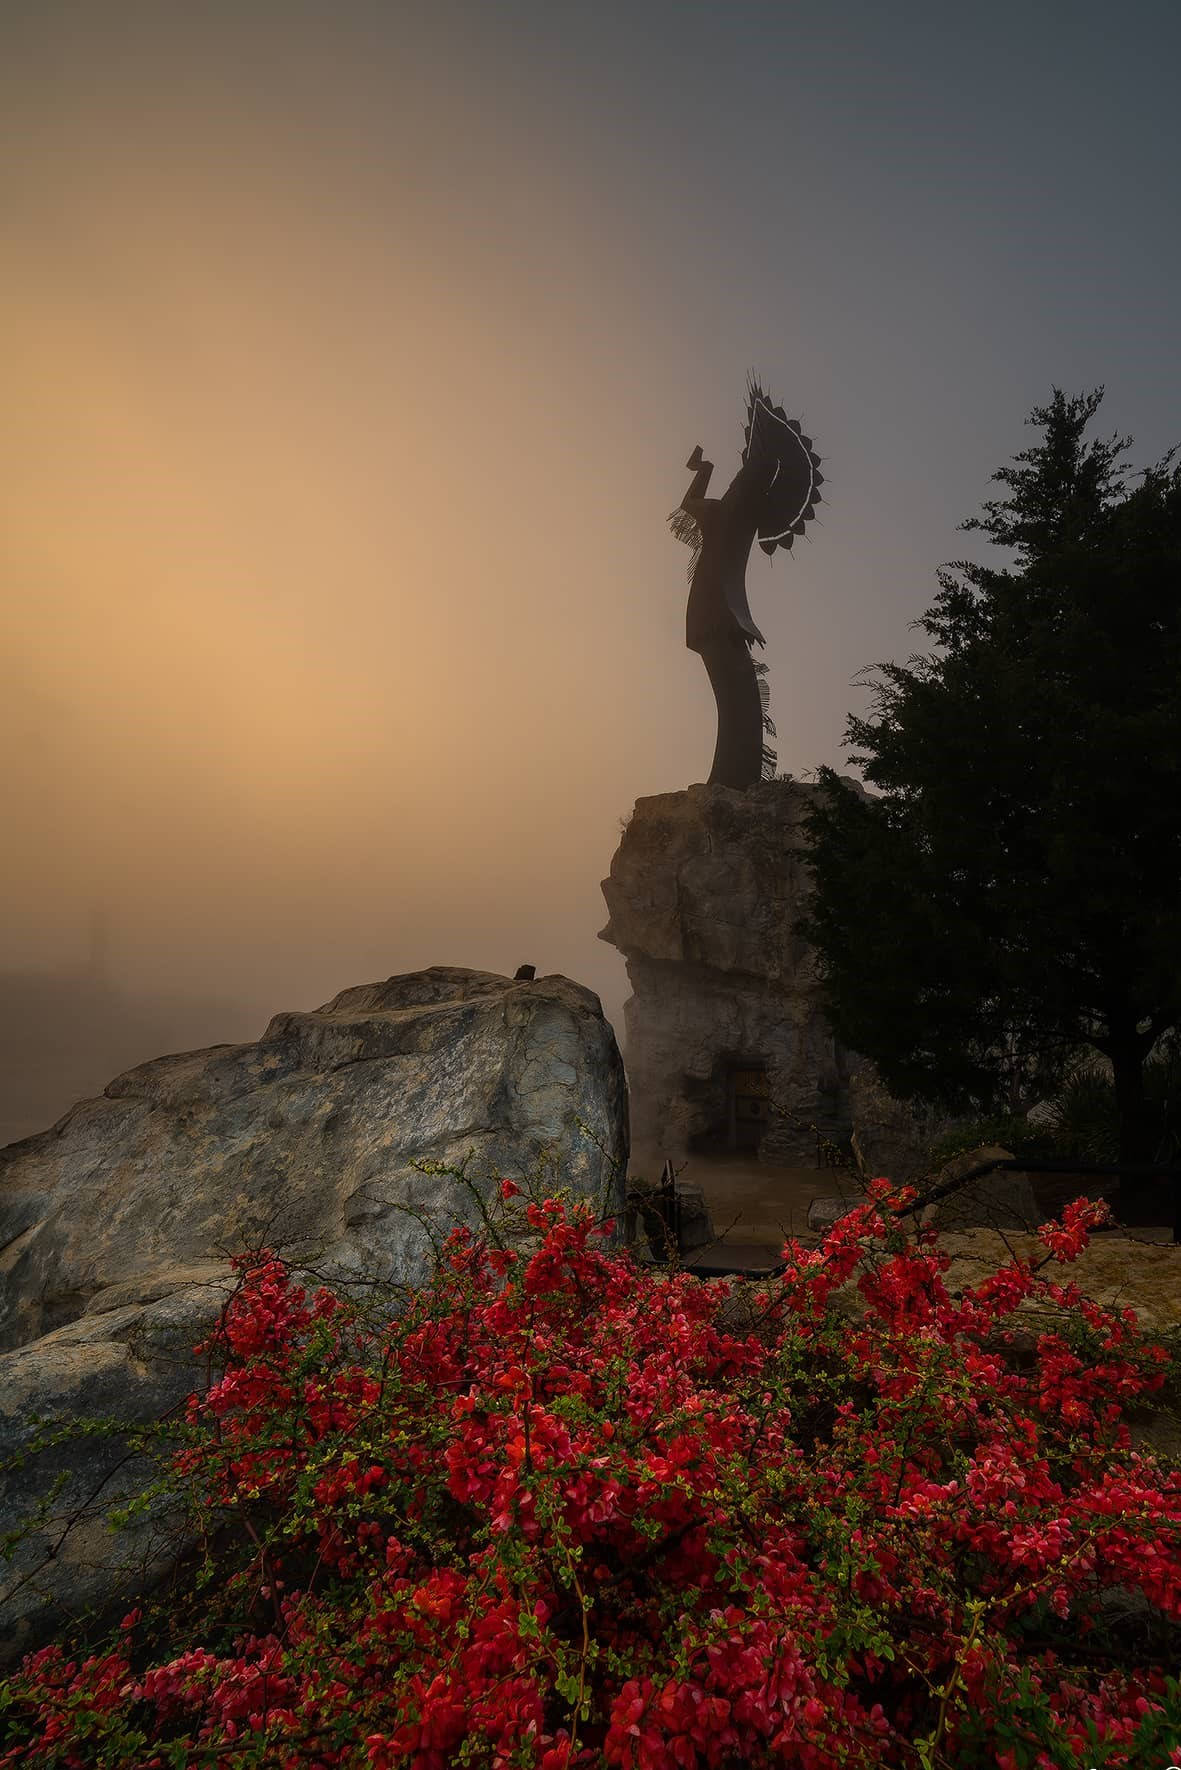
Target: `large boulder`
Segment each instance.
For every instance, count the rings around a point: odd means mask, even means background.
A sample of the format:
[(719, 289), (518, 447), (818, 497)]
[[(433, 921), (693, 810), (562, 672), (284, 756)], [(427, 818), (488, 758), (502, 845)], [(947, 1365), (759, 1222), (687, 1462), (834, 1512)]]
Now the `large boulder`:
[(159, 1271), (263, 1243), (343, 1279), (361, 1272), (405, 1284), (422, 1278), (430, 1251), (427, 1233), (405, 1207), (443, 1223), (473, 1220), (476, 1204), (463, 1184), (412, 1164), (469, 1165), (469, 1176), (486, 1190), (495, 1176), (530, 1174), (549, 1152), (558, 1181), (614, 1210), (621, 1209), (628, 1151), (626, 1084), (614, 1035), (595, 994), (559, 975), (521, 982), (472, 969), (436, 967), (344, 991), (319, 1010), (277, 1014), (258, 1042), (161, 1057), (118, 1076), (99, 1098), (80, 1102), (51, 1129), (0, 1151), (0, 1349), (22, 1345), (80, 1316), (109, 1286), (126, 1286), (126, 1302)]
[[(50, 1130), (0, 1151), (0, 1514), (0, 1540), (39, 1511), (0, 1581), (0, 1661), (34, 1645), (71, 1616), (126, 1603), (167, 1568), (177, 1549), (176, 1521), (155, 1504), (129, 1528), (112, 1534), (105, 1514), (142, 1490), (153, 1464), (128, 1433), (174, 1408), (203, 1381), (191, 1348), (208, 1333), (234, 1280), (228, 1255), (265, 1245), (338, 1285), (358, 1279), (411, 1285), (427, 1275), (433, 1232), (477, 1219), (499, 1176), (543, 1177), (622, 1219), (628, 1155), (627, 1091), (618, 1047), (595, 994), (560, 976), (521, 981), (459, 968), (434, 967), (343, 992), (318, 1011), (277, 1015), (258, 1042), (159, 1058), (117, 1077), (99, 1098), (81, 1102)], [(84, 1416), (121, 1422), (125, 1430), (62, 1438)]]

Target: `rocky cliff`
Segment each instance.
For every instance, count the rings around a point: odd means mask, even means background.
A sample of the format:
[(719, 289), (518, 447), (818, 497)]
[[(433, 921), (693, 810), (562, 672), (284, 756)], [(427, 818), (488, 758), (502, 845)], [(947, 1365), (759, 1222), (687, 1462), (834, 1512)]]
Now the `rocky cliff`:
[[(815, 960), (796, 926), (810, 889), (802, 820), (818, 788), (782, 777), (742, 790), (706, 784), (639, 800), (602, 886), (611, 919), (599, 935), (624, 954), (632, 993), (624, 1008), (634, 1147), (679, 1157), (711, 1136), (725, 1137), (734, 1073), (764, 1073), (767, 1093), (800, 1121), (836, 1130), (849, 1129), (849, 1061), (832, 1036), (821, 1006)], [(772, 1114), (758, 1144), (761, 1159), (814, 1161), (815, 1136)]]

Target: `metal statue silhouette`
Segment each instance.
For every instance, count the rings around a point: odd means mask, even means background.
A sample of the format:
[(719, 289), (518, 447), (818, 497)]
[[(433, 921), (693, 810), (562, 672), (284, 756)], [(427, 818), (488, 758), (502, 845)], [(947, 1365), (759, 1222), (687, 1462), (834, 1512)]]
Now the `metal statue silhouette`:
[(748, 387), (748, 407), (741, 467), (720, 499), (705, 496), (713, 469), (698, 444), (686, 465), (695, 475), (679, 508), (668, 519), (674, 535), (692, 547), (685, 644), (703, 658), (717, 704), (719, 730), (709, 783), (744, 788), (774, 776), (776, 756), (764, 741), (776, 733), (770, 717), (766, 664), (752, 658), (752, 643), (766, 644), (750, 613), (745, 582), (747, 562), (755, 538), (770, 557), (778, 547), (789, 549), (813, 516), (823, 478), (810, 440), (752, 377)]

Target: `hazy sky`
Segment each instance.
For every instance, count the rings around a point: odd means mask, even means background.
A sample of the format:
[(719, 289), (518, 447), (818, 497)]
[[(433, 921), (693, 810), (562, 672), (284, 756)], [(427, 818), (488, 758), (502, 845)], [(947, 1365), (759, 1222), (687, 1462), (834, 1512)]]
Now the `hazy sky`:
[(624, 963), (595, 936), (607, 917), (599, 887), (634, 799), (704, 779), (716, 732), (706, 671), (684, 645), (687, 555), (664, 527), (699, 441), (725, 483), (738, 463), (745, 373), (754, 366), (827, 456), (829, 508), (796, 557), (752, 560), (749, 601), (764, 634), (782, 771), (836, 762), (860, 667), (911, 652), (939, 563), (966, 551), (955, 525), (988, 495), (988, 474), (1027, 441), (1023, 418), (1051, 389), (1108, 384), (1103, 430), (1132, 430), (1141, 462), (1181, 439), (1181, 359), (1177, 339), (1181, 14), (1174, 2), (941, 4), (564, 3), (547, 0), (112, 2), (9, 0), (0, 9), (0, 317), (6, 362), (2, 435), (5, 813), (1, 967), (59, 970), (82, 962), (94, 909), (108, 918), (110, 973), (127, 987), (222, 993), (270, 1010), (314, 1005), (345, 986), (434, 963), (562, 971), (598, 990), (620, 1029)]

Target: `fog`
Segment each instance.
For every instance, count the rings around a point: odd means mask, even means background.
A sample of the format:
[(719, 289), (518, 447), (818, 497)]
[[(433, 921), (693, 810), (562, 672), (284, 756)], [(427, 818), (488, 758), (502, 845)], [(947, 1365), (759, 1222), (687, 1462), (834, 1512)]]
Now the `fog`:
[(921, 5), (903, 25), (862, 4), (819, 20), (794, 7), (367, 5), (66, 6), (8, 7), (0, 24), (0, 233), (6, 410), (1, 447), (5, 791), (0, 1005), (6, 1058), (0, 1117), (12, 1137), (38, 1128), (120, 1068), (164, 1049), (256, 1036), (276, 1010), (316, 1005), (349, 985), (432, 964), (563, 972), (596, 990), (621, 1033), (625, 966), (602, 941), (601, 881), (635, 799), (705, 779), (714, 743), (713, 703), (702, 666), (684, 647), (685, 556), (664, 527), (699, 441), (726, 482), (738, 463), (745, 372), (753, 366), (818, 440), (831, 503), (798, 559), (751, 563), (750, 604), (766, 636), (780, 769), (799, 775), (840, 758), (845, 715), (866, 705), (851, 679), (868, 662), (909, 653), (940, 562), (965, 550), (955, 525), (988, 495), (988, 474), (1025, 442), (1022, 418), (1051, 388), (1109, 384), (1105, 427), (1132, 429), (1143, 460), (1181, 436), (1181, 375), (1174, 346), (1177, 232), (1162, 229), (1176, 157), (1175, 14), (1163, 5), (1125, 8), (1121, 37), (1100, 8), (1059, 7), (1062, 30), (1005, 4), (959, 29)]

